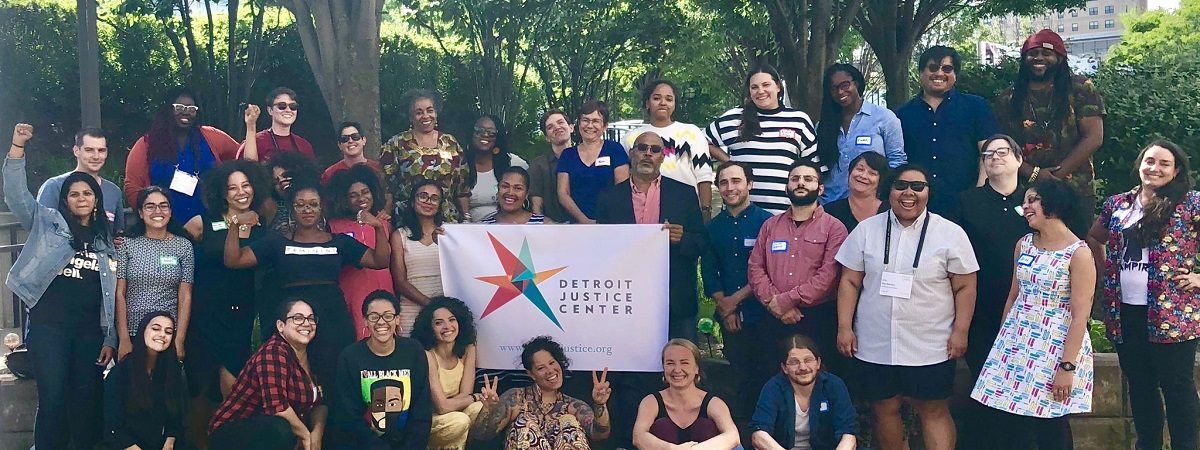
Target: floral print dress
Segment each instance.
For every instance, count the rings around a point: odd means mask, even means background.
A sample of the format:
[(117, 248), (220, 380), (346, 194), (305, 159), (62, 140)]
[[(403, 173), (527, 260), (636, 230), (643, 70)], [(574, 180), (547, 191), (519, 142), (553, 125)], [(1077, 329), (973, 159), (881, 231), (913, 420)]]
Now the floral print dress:
[(444, 190), (442, 209), (446, 222), (458, 222), (462, 214), (457, 208), (456, 199), (470, 195), (470, 189), (467, 183), (469, 172), (462, 148), (451, 135), (439, 132), (437, 148), (422, 147), (411, 129), (389, 139), (382, 147), (379, 160), (384, 173), (388, 191), (394, 197), (392, 216), (397, 221), (410, 206), (411, 189), (423, 179), (437, 180)]
[(517, 391), (517, 404), (521, 410), (510, 426), (505, 445), (505, 450), (590, 450), (587, 434), (589, 427), (582, 425), (579, 416), (570, 412), (569, 405), (575, 405), (578, 414), (590, 423), (593, 412), (585, 403), (560, 393), (559, 400), (547, 408), (541, 405), (538, 389), (533, 385)]

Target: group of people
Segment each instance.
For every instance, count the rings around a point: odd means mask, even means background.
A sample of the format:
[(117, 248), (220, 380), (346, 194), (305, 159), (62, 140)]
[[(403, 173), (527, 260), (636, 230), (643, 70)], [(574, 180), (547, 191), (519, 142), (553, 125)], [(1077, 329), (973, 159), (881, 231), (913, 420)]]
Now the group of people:
[[(870, 404), (876, 448), (905, 449), (904, 402), (917, 410), (927, 449), (954, 449), (957, 433), (947, 405), (960, 356), (971, 368), (980, 427), (965, 432), (973, 448), (1073, 448), (1067, 415), (1091, 411), (1093, 368), (1087, 321), (1096, 297), (1127, 377), (1139, 448), (1160, 450), (1166, 421), (1173, 449), (1197, 449), (1200, 404), (1192, 374), (1200, 328), (1199, 193), (1195, 192), (1186, 151), (1167, 140), (1154, 141), (1137, 154), (1138, 187), (1107, 199), (1095, 221), (1091, 157), (1103, 139), (1103, 103), (1089, 79), (1071, 74), (1061, 37), (1045, 29), (1026, 40), (1019, 77), (994, 103), (953, 89), (961, 62), (952, 47), (932, 46), (919, 57), (921, 92), (895, 112), (864, 101), (864, 75), (852, 65), (835, 64), (825, 72), (820, 120), (787, 106), (780, 75), (767, 64), (750, 70), (742, 104), (702, 128), (674, 120), (678, 88), (667, 79), (647, 83), (641, 97), (648, 123), (619, 142), (605, 139), (610, 111), (600, 100), (583, 105), (576, 120), (552, 108), (539, 123), (551, 149), (528, 163), (508, 150), (505, 124), (496, 116), (480, 116), (466, 149), (438, 126), (439, 97), (433, 91), (412, 91), (405, 102), (412, 128), (381, 144), (378, 160), (369, 159), (363, 127), (352, 121), (336, 125), (341, 160), (321, 172), (312, 145), (291, 129), (300, 109), (295, 91), (278, 87), (266, 99), (271, 128), (258, 132), (259, 105), (246, 107), (244, 141), (200, 123), (196, 96), (185, 88), (171, 91), (126, 161), (124, 191), (99, 175), (109, 151), (103, 131), (85, 128), (75, 136), (76, 170), (47, 180), (35, 198), (25, 185), (25, 154), (33, 127), (18, 123), (4, 166), (4, 200), (30, 235), (6, 282), (29, 310), (27, 338), (38, 379), (37, 448), (54, 449), (102, 441), (114, 448), (420, 448), (456, 449), (503, 435), (504, 448), (586, 448), (591, 441), (610, 439), (616, 447), (661, 448), (854, 449), (860, 444), (854, 399)], [(445, 223), (491, 224), (661, 224), (670, 243), (668, 333), (661, 381), (606, 370), (573, 376), (563, 347), (546, 336), (530, 339), (522, 349), (523, 372), (477, 368), (474, 315), (461, 300), (443, 296), (437, 243)], [(701, 388), (697, 265), (705, 294), (714, 300), (737, 397), (730, 405)], [(138, 219), (125, 227), (126, 201)], [(714, 187), (724, 207), (713, 214)]]

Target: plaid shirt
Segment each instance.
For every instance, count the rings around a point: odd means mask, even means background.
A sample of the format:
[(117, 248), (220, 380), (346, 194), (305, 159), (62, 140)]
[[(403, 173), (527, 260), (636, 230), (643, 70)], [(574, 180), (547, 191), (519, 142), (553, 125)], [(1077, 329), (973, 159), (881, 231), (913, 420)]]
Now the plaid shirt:
[(321, 399), (316, 386), (302, 368), (292, 348), (279, 334), (275, 334), (251, 357), (237, 378), (231, 393), (214, 414), (209, 426), (209, 434), (223, 424), (258, 415), (274, 415), (291, 407), (301, 419), (305, 420), (307, 415)]

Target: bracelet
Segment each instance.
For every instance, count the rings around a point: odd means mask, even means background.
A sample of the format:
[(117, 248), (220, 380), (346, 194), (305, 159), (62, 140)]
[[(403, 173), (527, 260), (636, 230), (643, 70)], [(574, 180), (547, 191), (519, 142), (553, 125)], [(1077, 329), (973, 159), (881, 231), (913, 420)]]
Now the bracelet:
[(1041, 167), (1035, 167), (1031, 173), (1031, 174), (1028, 180), (1028, 183), (1032, 184), (1034, 182), (1038, 175), (1040, 171)]
[(11, 146), (24, 149), (26, 147), (23, 145), (19, 145), (15, 143), (11, 143)]

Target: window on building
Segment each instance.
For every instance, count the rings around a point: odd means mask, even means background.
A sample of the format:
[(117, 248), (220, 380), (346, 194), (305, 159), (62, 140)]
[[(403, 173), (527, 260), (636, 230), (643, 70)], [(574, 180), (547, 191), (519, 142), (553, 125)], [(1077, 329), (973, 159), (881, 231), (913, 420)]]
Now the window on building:
[(1064, 17), (1064, 13), (1060, 11), (1059, 13), (1058, 11), (1057, 18), (1059, 19), (1063, 19)]
[(1057, 27), (1057, 32), (1060, 33), (1064, 32), (1065, 31), (1065, 27), (1061, 24), (1060, 23)]
[(1071, 26), (1071, 31), (1079, 31), (1079, 24), (1077, 23), (1072, 23)]
[(1114, 14), (1115, 12), (1115, 7), (1112, 5), (1106, 5), (1104, 8), (1104, 13), (1107, 14)]
[(1087, 27), (1091, 30), (1099, 29), (1099, 22), (1097, 21), (1090, 21)]
[(1078, 17), (1079, 13), (1079, 11), (1077, 10), (1071, 10), (1071, 17)]
[(1115, 21), (1111, 19), (1109, 19), (1104, 21), (1104, 28), (1108, 29), (1109, 28), (1114, 28), (1115, 26)]
[(1099, 11), (1097, 7), (1090, 7), (1089, 10), (1089, 15), (1098, 15)]

